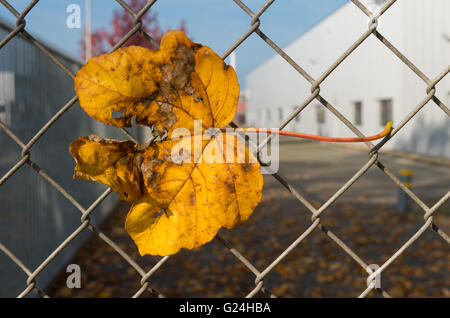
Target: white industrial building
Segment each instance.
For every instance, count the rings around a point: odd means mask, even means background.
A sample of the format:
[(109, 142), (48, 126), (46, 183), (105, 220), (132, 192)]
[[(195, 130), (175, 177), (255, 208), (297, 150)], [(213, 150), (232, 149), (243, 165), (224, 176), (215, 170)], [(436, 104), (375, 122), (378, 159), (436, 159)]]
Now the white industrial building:
[[(352, 122), (367, 136), (381, 132), (386, 122), (392, 119), (397, 124), (426, 97), (426, 84), (374, 36), (370, 35), (320, 86), (320, 94)], [(398, 0), (379, 20), (378, 31), (384, 36), (428, 77), (432, 80), (450, 65), (450, 0)], [(311, 95), (311, 84), (305, 79), (279, 55), (275, 55), (248, 75), (246, 82), (247, 111), (246, 116), (248, 126), (275, 128)], [(368, 28), (369, 18), (353, 3), (348, 2), (296, 40), (283, 50), (299, 65), (315, 79), (319, 78), (325, 70), (337, 60)], [(450, 118), (431, 100), (395, 137), (386, 144), (385, 148), (450, 158)], [(354, 134), (317, 100), (313, 100), (285, 129), (307, 133), (341, 137), (355, 136)], [(436, 85), (436, 96), (450, 108), (450, 73)], [(365, 4), (372, 10), (378, 10), (384, 1), (365, 0)]]

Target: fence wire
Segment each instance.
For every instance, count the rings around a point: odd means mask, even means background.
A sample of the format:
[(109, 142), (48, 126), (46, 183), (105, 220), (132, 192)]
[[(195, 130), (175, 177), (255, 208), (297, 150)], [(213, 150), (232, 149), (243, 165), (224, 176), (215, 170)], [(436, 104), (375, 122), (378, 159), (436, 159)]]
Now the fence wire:
[[(311, 212), (311, 225), (302, 233), (267, 267), (260, 270), (229, 242), (217, 233), (216, 242), (223, 245), (234, 255), (237, 262), (241, 262), (254, 276), (255, 287), (248, 291), (247, 297), (252, 297), (261, 292), (272, 297), (276, 297), (264, 285), (264, 278), (295, 248), (318, 227), (323, 233), (368, 273), (368, 286), (358, 297), (365, 297), (373, 290), (385, 297), (391, 297), (386, 291), (376, 286), (376, 278), (428, 229), (435, 231), (445, 242), (450, 243), (449, 235), (433, 222), (434, 213), (450, 196), (450, 190), (432, 206), (428, 206), (409, 188), (404, 185), (379, 159), (378, 153), (385, 143), (391, 139), (431, 100), (449, 117), (450, 110), (436, 95), (436, 86), (450, 71), (450, 65), (435, 78), (429, 78), (378, 31), (378, 20), (395, 2), (403, 0), (388, 0), (377, 13), (372, 12), (358, 0), (351, 0), (370, 20), (368, 27), (361, 35), (319, 78), (315, 79), (311, 76), (262, 31), (260, 18), (276, 0), (269, 0), (255, 13), (241, 0), (232, 0), (249, 16), (250, 26), (221, 56), (224, 60), (254, 32), (311, 84), (311, 95), (279, 125), (281, 131), (315, 99), (322, 104), (359, 137), (364, 137), (364, 134), (360, 131), (327, 100), (320, 93), (320, 86), (335, 69), (372, 35), (376, 38), (427, 85), (423, 99), (392, 131), (389, 135), (376, 145), (367, 141), (369, 160), (337, 191), (317, 209), (303, 196), (279, 173), (272, 174), (295, 198)], [(423, 210), (424, 224), (383, 264), (375, 271), (342, 240), (329, 229), (321, 224), (321, 215), (328, 208), (347, 190), (373, 166), (376, 166), (412, 199)], [(90, 222), (90, 216), (110, 193), (110, 189), (103, 192), (87, 209), (82, 206), (31, 159), (32, 147), (49, 129), (61, 117), (79, 100), (75, 95), (26, 143), (19, 139), (5, 124), (0, 121), (0, 128), (22, 149), (21, 158), (0, 180), (0, 186), (25, 165), (29, 165), (33, 169), (67, 199), (81, 214), (79, 227), (74, 231), (35, 269), (31, 270), (4, 245), (0, 241), (0, 250), (28, 276), (24, 289), (17, 297), (24, 297), (33, 291), (40, 297), (50, 297), (36, 284), (36, 278), (55, 258), (63, 250), (81, 233), (87, 229), (93, 232), (118, 253), (141, 277), (141, 286), (132, 297), (139, 297), (147, 290), (153, 297), (165, 297), (151, 286), (150, 279), (164, 264), (171, 256), (162, 257), (148, 272), (139, 266), (129, 255), (99, 229)], [(16, 26), (0, 43), (0, 49), (16, 36), (21, 34), (32, 43), (72, 79), (75, 75), (66, 67), (42, 44), (27, 32), (26, 25), (26, 17), (39, 0), (32, 0), (23, 11), (19, 12), (5, 0), (0, 0), (0, 3), (16, 17)], [(141, 17), (159, 0), (151, 0), (137, 13), (122, 0), (112, 0), (120, 4), (134, 19), (134, 25), (129, 31), (110, 51), (113, 51), (120, 47), (134, 34), (139, 33), (154, 45), (159, 45), (143, 28)], [(135, 141), (134, 137), (124, 129), (118, 128), (128, 139)], [(267, 143), (266, 139), (260, 147)], [(232, 127), (238, 127), (233, 122)]]

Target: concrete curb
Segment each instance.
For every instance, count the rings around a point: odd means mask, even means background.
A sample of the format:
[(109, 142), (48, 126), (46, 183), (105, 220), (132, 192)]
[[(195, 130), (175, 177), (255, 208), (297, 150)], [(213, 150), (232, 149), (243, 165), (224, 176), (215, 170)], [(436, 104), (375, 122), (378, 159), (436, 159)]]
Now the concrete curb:
[[(450, 167), (450, 159), (440, 157), (436, 157), (417, 153), (413, 153), (402, 151), (396, 150), (380, 149), (379, 153), (389, 156), (403, 158), (430, 164), (443, 166), (446, 167)], [(335, 143), (336, 145), (356, 150), (363, 152), (368, 152), (368, 148), (362, 145), (343, 144)]]

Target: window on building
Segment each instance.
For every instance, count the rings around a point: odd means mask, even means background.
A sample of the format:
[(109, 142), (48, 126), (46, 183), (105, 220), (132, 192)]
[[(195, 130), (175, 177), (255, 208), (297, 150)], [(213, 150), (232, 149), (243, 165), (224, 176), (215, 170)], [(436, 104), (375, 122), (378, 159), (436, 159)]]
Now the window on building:
[(6, 122), (7, 120), (6, 106), (2, 104), (0, 104), (0, 121), (1, 121), (5, 124), (9, 124)]
[(278, 109), (278, 113), (279, 117), (278, 115), (280, 121), (284, 120), (283, 119), (283, 110), (280, 106)]
[(380, 124), (381, 126), (385, 126), (389, 121), (392, 121), (392, 99), (384, 99), (380, 101)]
[(316, 106), (316, 114), (317, 122), (320, 123), (324, 123), (325, 121), (325, 107), (323, 105), (319, 104), (317, 105)]
[(354, 102), (354, 121), (355, 125), (359, 125), (358, 126), (362, 125), (362, 102), (360, 101), (356, 101), (358, 102)]
[(384, 5), (387, 1), (388, 0), (375, 0), (375, 3), (380, 6)]
[[(300, 115), (302, 113), (300, 113), (298, 114), (297, 114), (294, 120), (296, 122), (300, 122)], [(298, 107), (296, 106), (294, 106), (293, 109), (294, 113), (296, 111)]]
[(266, 111), (266, 121), (269, 121), (271, 119), (271, 115), (270, 108), (267, 108)]

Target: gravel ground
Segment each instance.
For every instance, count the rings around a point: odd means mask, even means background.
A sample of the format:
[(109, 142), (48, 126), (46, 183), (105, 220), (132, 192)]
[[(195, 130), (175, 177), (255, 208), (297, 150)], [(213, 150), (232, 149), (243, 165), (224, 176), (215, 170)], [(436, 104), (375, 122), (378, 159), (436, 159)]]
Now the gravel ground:
[[(368, 264), (382, 264), (404, 244), (424, 223), (422, 212), (416, 208), (402, 214), (395, 210), (396, 189), (392, 192), (389, 179), (378, 172), (371, 172), (359, 182), (361, 190), (352, 189), (322, 214), (321, 223), (340, 238)], [(367, 275), (364, 270), (320, 229), (318, 227), (269, 273), (265, 280), (265, 286), (277, 297), (356, 297), (365, 289)], [(150, 278), (150, 286), (167, 297), (243, 297), (254, 288), (254, 275), (231, 254), (217, 239), (193, 251), (183, 251), (171, 257)], [(261, 271), (266, 267), (311, 225), (311, 213), (270, 176), (265, 176), (263, 199), (248, 222), (234, 230), (221, 230), (220, 234), (230, 242)], [(324, 201), (367, 161), (367, 155), (350, 149), (324, 147), (319, 144), (302, 145), (286, 143), (281, 145), (281, 175), (288, 175), (296, 188), (318, 208)], [(450, 246), (430, 228), (381, 274), (381, 286), (393, 297), (450, 297)], [(126, 261), (104, 242), (94, 235), (86, 243), (71, 262), (81, 265), (82, 277), (82, 286), (79, 290), (66, 288), (67, 273), (62, 272), (46, 290), (51, 297), (130, 297), (140, 288), (140, 277)], [(386, 163), (395, 173), (397, 167), (411, 168), (416, 173), (417, 194), (428, 204), (434, 204), (448, 189), (448, 169), (408, 162), (403, 159), (385, 158)], [(102, 231), (113, 240), (147, 271), (161, 258), (147, 255), (142, 258), (123, 226), (129, 206), (121, 202), (101, 227)], [(447, 233), (450, 233), (450, 206), (448, 202), (435, 213), (434, 222)], [(426, 185), (432, 181), (433, 176), (441, 181), (433, 183), (436, 187), (429, 191)], [(333, 172), (325, 160), (339, 163)], [(307, 150), (302, 157), (296, 153), (299, 149)], [(318, 159), (314, 166), (312, 149)], [(154, 297), (150, 292), (145, 292), (144, 297)], [(333, 156), (352, 159), (347, 161)], [(373, 292), (369, 295), (377, 297), (377, 293)]]

